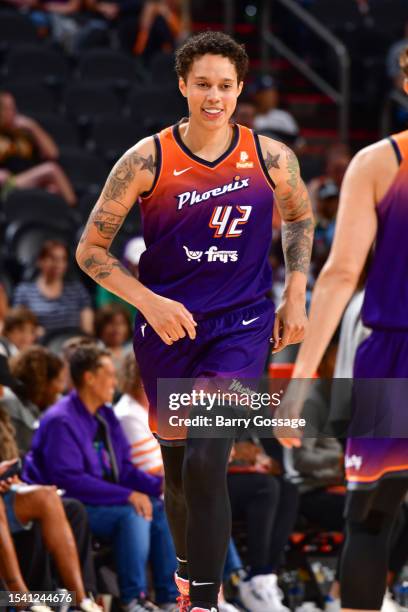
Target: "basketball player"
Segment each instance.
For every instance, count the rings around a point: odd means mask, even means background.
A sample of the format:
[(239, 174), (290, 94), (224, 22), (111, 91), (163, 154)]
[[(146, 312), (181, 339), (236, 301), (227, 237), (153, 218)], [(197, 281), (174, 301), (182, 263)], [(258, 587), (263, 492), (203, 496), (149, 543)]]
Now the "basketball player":
[[(302, 340), (306, 323), (305, 292), (312, 243), (313, 223), (310, 203), (294, 153), (280, 142), (255, 135), (250, 129), (230, 123), (248, 66), (248, 58), (242, 46), (221, 32), (206, 32), (189, 39), (175, 54), (180, 92), (188, 99), (189, 119), (137, 143), (115, 165), (88, 222), (77, 251), (78, 263), (94, 280), (135, 306), (139, 312), (134, 339), (135, 351), (150, 404), (150, 426), (157, 435), (157, 378), (241, 377), (258, 379), (263, 371), (272, 333), (275, 351)], [(176, 579), (180, 592), (180, 611), (216, 611), (223, 567), (232, 524), (226, 482), (226, 470), (232, 439), (183, 439), (182, 431), (175, 439), (160, 439), (164, 465), (166, 508), (179, 562)], [(141, 258), (139, 281), (132, 277), (109, 252), (110, 245), (128, 212), (139, 197), (147, 249)], [(283, 300), (277, 311), (266, 296), (272, 284), (268, 256), (271, 240), (273, 204), (275, 200), (282, 218), (282, 233), (287, 275)]]
[[(408, 379), (408, 130), (364, 148), (353, 159), (346, 173), (342, 188), (335, 237), (330, 255), (317, 281), (313, 295), (308, 332), (299, 352), (293, 374), (293, 378), (309, 378), (313, 375), (353, 293), (370, 250), (375, 242), (373, 257), (368, 277), (362, 311), (363, 324), (372, 329), (371, 335), (358, 347), (354, 365), (354, 378), (359, 379)], [(346, 537), (341, 566), (341, 607), (346, 610), (380, 610), (384, 596), (390, 540), (393, 524), (401, 502), (408, 490), (408, 437), (406, 397), (400, 393), (395, 402), (388, 401), (400, 381), (383, 381), (371, 384), (379, 393), (372, 403), (360, 402), (357, 394), (354, 415), (364, 419), (369, 413), (372, 421), (380, 415), (387, 417), (392, 432), (390, 437), (350, 438), (347, 445), (346, 470), (348, 493), (346, 504)], [(405, 90), (408, 94), (408, 47), (401, 56), (401, 66), (405, 75)], [(280, 409), (290, 410), (293, 417), (298, 413), (303, 401), (298, 397)], [(285, 447), (299, 446), (299, 439), (280, 438)], [(356, 391), (360, 385), (356, 379)]]

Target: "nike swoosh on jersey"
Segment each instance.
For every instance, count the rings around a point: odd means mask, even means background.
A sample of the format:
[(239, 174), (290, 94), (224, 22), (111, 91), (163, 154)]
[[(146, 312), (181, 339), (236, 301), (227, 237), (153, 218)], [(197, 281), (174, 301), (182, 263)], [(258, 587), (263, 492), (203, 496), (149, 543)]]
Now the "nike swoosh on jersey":
[(242, 321), (242, 325), (246, 326), (252, 323), (261, 317), (258, 317), (260, 316), (256, 317), (252, 319), (248, 320), (244, 320)]
[(212, 582), (198, 582), (193, 580), (192, 583), (193, 586), (202, 586), (215, 584)]
[(178, 176), (186, 172), (192, 168), (193, 167), (189, 167), (178, 171), (175, 169), (173, 170), (173, 174), (174, 176)]

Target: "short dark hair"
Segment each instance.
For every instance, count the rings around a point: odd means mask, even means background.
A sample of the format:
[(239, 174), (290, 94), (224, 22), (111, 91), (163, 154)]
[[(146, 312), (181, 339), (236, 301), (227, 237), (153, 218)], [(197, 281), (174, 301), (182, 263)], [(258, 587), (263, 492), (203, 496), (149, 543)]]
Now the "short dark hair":
[(64, 360), (68, 363), (70, 354), (80, 346), (98, 345), (98, 341), (96, 341), (93, 337), (85, 335), (80, 335), (69, 338), (62, 345), (61, 349), (61, 353)]
[(67, 358), (69, 366), (71, 379), (75, 387), (81, 387), (83, 381), (83, 377), (86, 372), (94, 372), (101, 366), (101, 358), (107, 356), (111, 357), (111, 353), (106, 349), (94, 344), (84, 344), (78, 346), (69, 353)]
[(38, 322), (36, 315), (32, 311), (27, 308), (23, 306), (16, 306), (16, 307), (9, 309), (5, 317), (4, 322), (4, 327), (3, 332), (7, 337), (7, 334), (13, 331), (14, 329), (19, 328), (26, 324), (30, 324), (37, 328)]
[(408, 78), (408, 46), (404, 48), (404, 49), (400, 55), (399, 62), (402, 71), (403, 71), (405, 78)]
[(53, 250), (57, 248), (64, 248), (67, 258), (69, 258), (69, 250), (66, 244), (62, 241), (54, 239), (49, 239), (44, 242), (41, 247), (38, 254), (38, 260), (41, 260), (47, 257), (51, 256)]
[(196, 59), (206, 54), (219, 55), (229, 58), (236, 69), (238, 83), (243, 81), (248, 70), (249, 59), (244, 46), (239, 44), (231, 37), (224, 33), (216, 31), (207, 31), (191, 37), (176, 51), (176, 56), (175, 67), (177, 75), (186, 82), (193, 63)]
[(101, 307), (96, 311), (95, 320), (95, 334), (97, 338), (101, 338), (104, 328), (104, 327), (112, 322), (117, 315), (121, 316), (125, 319), (128, 329), (128, 340), (132, 334), (132, 324), (129, 312), (122, 304), (118, 303), (111, 303)]

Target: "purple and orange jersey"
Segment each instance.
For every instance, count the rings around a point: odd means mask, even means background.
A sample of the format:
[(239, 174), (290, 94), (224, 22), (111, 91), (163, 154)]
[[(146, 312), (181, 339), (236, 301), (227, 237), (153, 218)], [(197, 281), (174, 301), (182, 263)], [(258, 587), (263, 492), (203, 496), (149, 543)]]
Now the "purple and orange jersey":
[(147, 249), (140, 260), (140, 279), (143, 284), (159, 295), (182, 302), (193, 314), (198, 323), (194, 342), (187, 336), (168, 347), (139, 314), (135, 327), (134, 348), (149, 401), (149, 425), (163, 443), (184, 443), (185, 431), (172, 428), (160, 418), (160, 399), (157, 395), (157, 381), (161, 378), (177, 378), (200, 379), (204, 377), (257, 378), (262, 375), (269, 348), (269, 339), (273, 330), (274, 310), (272, 302), (266, 297), (271, 288), (272, 278), (268, 257), (272, 238), (273, 184), (264, 163), (258, 137), (248, 128), (234, 124), (232, 144), (221, 157), (213, 162), (208, 162), (194, 155), (182, 142), (177, 124), (164, 130), (155, 137), (157, 154), (157, 173), (151, 191), (142, 195), (141, 204), (144, 234)]
[[(389, 437), (360, 438), (356, 437), (348, 440), (346, 459), (346, 472), (349, 489), (370, 489), (383, 477), (391, 476), (395, 477), (408, 476), (408, 418), (406, 393), (408, 374), (408, 163), (408, 130), (390, 138), (400, 165), (393, 183), (383, 199), (377, 205), (378, 228), (373, 259), (367, 282), (362, 314), (364, 324), (373, 329), (372, 333), (359, 347), (355, 358), (354, 375), (356, 379), (378, 379), (378, 393), (372, 402), (367, 402), (367, 396), (356, 397), (355, 410), (359, 411), (362, 419), (371, 419), (372, 423), (386, 424), (390, 432)], [(380, 379), (395, 379), (385, 381)]]
[(400, 165), (394, 181), (384, 198), (377, 205), (378, 227), (375, 248), (366, 285), (365, 296), (362, 312), (362, 318), (365, 325), (373, 329), (408, 331), (408, 178), (408, 130), (391, 137), (391, 141)]
[(271, 289), (272, 279), (268, 258), (272, 236), (273, 184), (264, 163), (258, 138), (250, 129), (239, 125), (233, 125), (234, 134), (231, 144), (225, 153), (213, 162), (206, 161), (193, 154), (182, 142), (179, 131), (179, 125), (165, 128), (155, 137), (158, 165), (156, 179), (149, 193), (142, 194), (141, 205), (144, 235), (147, 249), (140, 260), (140, 281), (157, 294), (182, 302), (194, 315), (206, 316), (244, 307), (257, 302)]

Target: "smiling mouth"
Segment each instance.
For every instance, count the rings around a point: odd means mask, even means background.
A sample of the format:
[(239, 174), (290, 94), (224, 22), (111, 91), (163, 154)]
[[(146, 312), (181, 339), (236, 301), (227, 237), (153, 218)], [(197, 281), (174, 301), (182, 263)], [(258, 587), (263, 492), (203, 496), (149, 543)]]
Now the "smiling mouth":
[(215, 118), (219, 116), (223, 113), (223, 109), (205, 108), (203, 108), (202, 111), (208, 116), (213, 117)]

